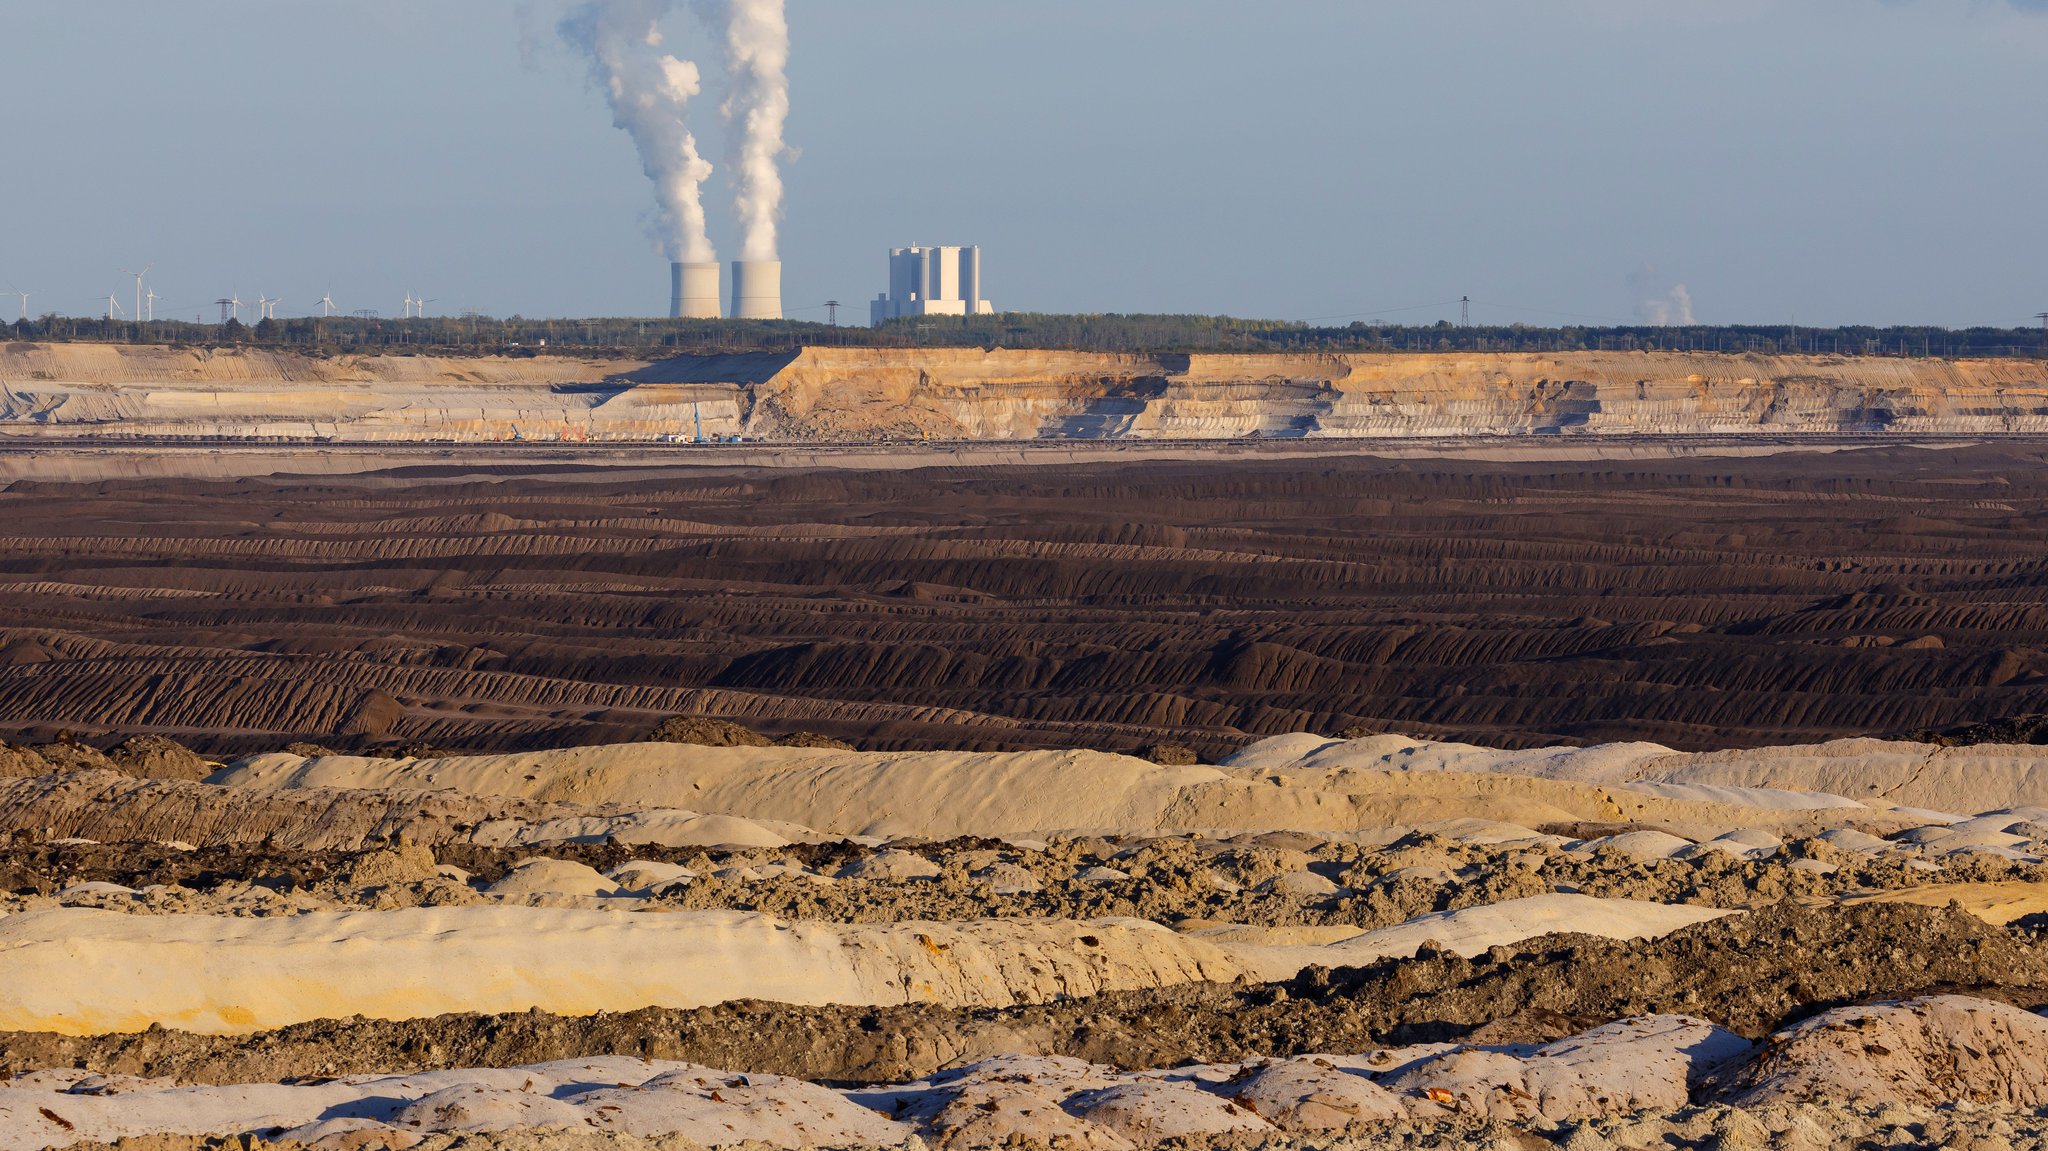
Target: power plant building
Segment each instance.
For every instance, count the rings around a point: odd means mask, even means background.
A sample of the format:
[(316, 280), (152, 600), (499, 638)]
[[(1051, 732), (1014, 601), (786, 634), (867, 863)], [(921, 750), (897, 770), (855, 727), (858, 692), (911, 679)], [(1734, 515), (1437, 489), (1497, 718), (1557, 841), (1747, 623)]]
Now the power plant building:
[(979, 246), (917, 246), (891, 249), (889, 259), (889, 290), (871, 302), (871, 323), (878, 325), (888, 320), (909, 316), (957, 316), (994, 314), (993, 304), (981, 297), (981, 259)]

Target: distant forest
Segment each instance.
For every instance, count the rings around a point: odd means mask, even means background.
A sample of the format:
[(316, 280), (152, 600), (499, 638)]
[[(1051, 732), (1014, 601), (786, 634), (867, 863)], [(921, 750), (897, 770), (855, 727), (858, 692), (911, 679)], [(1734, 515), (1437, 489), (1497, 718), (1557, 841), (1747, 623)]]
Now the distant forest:
[(968, 318), (903, 319), (872, 328), (791, 321), (632, 319), (545, 320), (473, 316), (400, 319), (346, 316), (261, 320), (253, 324), (110, 320), (51, 315), (10, 325), (14, 339), (200, 346), (231, 345), (285, 349), (315, 354), (364, 353), (536, 354), (596, 350), (642, 356), (790, 350), (806, 346), (891, 347), (1006, 347), (1124, 353), (1191, 353), (1662, 350), (1740, 353), (1954, 357), (2048, 357), (2048, 331), (2032, 328), (1716, 326), (1500, 327), (1451, 325), (1411, 326), (1358, 323), (1332, 327), (1222, 316), (1012, 313)]

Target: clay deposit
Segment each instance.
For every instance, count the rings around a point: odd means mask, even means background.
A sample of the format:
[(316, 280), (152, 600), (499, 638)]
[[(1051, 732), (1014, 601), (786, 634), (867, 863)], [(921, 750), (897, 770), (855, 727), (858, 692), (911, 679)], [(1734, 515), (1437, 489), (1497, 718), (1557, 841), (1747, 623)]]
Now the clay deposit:
[(903, 439), (1022, 440), (1045, 438), (1194, 439), (1572, 434), (1693, 435), (1884, 433), (1890, 435), (2048, 432), (2048, 378), (2039, 362), (1664, 353), (1237, 355), (1144, 356), (1020, 350), (807, 348), (795, 353), (680, 357), (656, 362), (558, 357), (311, 357), (271, 351), (13, 343), (0, 350), (0, 436), (122, 436), (281, 439), (338, 442), (567, 440), (648, 441), (704, 435), (790, 441)]

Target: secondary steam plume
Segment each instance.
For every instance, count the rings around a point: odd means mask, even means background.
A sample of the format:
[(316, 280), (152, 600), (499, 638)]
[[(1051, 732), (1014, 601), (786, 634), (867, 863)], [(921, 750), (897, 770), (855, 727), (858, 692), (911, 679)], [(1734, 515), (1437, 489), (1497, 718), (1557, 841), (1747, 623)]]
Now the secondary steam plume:
[(1651, 326), (1690, 326), (1695, 322), (1689, 289), (1683, 284), (1676, 284), (1664, 296), (1645, 299), (1639, 304), (1639, 315)]
[(645, 173), (654, 182), (659, 217), (657, 238), (670, 261), (711, 262), (717, 258), (707, 234), (700, 186), (714, 169), (701, 156), (685, 119), (689, 101), (702, 91), (697, 65), (661, 51), (660, 21), (669, 13), (674, 0), (589, 0), (571, 11), (557, 27), (564, 41), (589, 56), (591, 79), (604, 89), (617, 127), (626, 130), (635, 142)]
[(785, 148), (783, 132), (790, 104), (787, 74), (789, 35), (783, 0), (693, 0), (697, 14), (708, 26), (725, 28), (725, 53), (730, 92), (721, 112), (737, 129), (733, 153), (736, 175), (736, 210), (741, 228), (743, 260), (777, 260), (777, 236), (783, 193), (778, 163)]
[(1629, 276), (1629, 289), (1636, 298), (1635, 312), (1638, 320), (1652, 326), (1688, 326), (1694, 323), (1693, 306), (1688, 288), (1682, 282), (1663, 291), (1655, 266), (1645, 265)]

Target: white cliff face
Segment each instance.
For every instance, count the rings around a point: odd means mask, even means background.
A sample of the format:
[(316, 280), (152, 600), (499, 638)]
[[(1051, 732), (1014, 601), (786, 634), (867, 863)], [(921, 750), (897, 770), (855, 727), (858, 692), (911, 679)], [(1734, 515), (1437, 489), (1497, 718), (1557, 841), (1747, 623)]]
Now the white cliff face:
[(1433, 354), (1145, 356), (979, 349), (807, 349), (798, 353), (687, 357), (661, 362), (564, 357), (306, 357), (283, 353), (16, 343), (0, 349), (0, 437), (185, 437), (347, 442), (655, 441), (732, 437), (788, 441), (1109, 439), (1392, 438), (1497, 435), (1969, 434), (2048, 431), (2048, 365), (2037, 361), (1748, 356), (1676, 353)]

